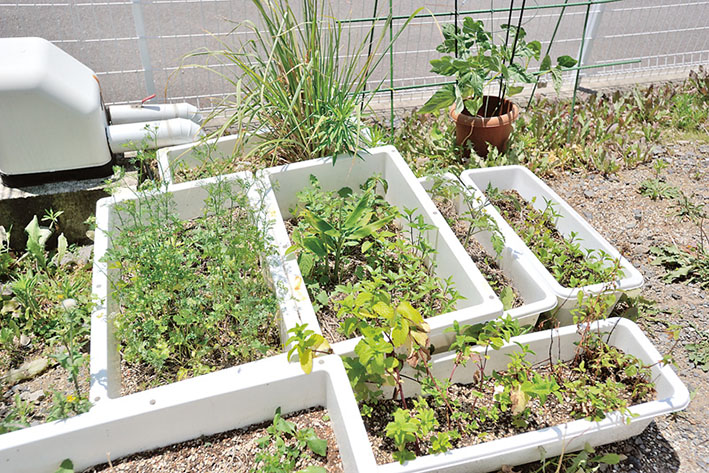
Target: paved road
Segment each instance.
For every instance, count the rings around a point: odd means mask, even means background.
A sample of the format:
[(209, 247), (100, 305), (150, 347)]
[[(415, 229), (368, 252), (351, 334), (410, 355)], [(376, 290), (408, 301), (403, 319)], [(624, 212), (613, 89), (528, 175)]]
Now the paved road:
[[(159, 96), (177, 97), (189, 97), (204, 107), (210, 97), (229, 90), (214, 74), (193, 70), (173, 74), (185, 54), (203, 47), (218, 48), (220, 40), (234, 41), (235, 36), (227, 37), (237, 21), (257, 18), (256, 12), (250, 0), (144, 0), (135, 6), (132, 0), (40, 0), (16, 1), (0, 0), (0, 36), (42, 36), (52, 41), (99, 73), (107, 103), (133, 101), (148, 94), (143, 63), (150, 64), (154, 84)], [(586, 63), (590, 64), (641, 57), (642, 65), (594, 71), (605, 73), (634, 70), (650, 71), (669, 67), (709, 62), (709, 1), (671, 0), (627, 0), (603, 5)], [(435, 56), (435, 46), (441, 41), (437, 23), (452, 20), (445, 17), (435, 19), (427, 17), (415, 21), (402, 35), (395, 47), (395, 85), (422, 84), (435, 79), (429, 72), (429, 60)], [(567, 9), (552, 52), (553, 56), (578, 53), (585, 12), (585, 6)], [(548, 42), (560, 11), (556, 8), (525, 12), (523, 22), (528, 31), (528, 37)], [(342, 18), (373, 16), (374, 0), (334, 0), (333, 14)], [(453, 1), (396, 0), (393, 13), (406, 15), (423, 5), (426, 11), (443, 12), (452, 9)], [(505, 7), (509, 2), (481, 0), (459, 0), (459, 9), (468, 10)], [(142, 11), (145, 41), (137, 39), (135, 11)], [(369, 27), (369, 23), (360, 23), (351, 30), (353, 40), (361, 39)], [(496, 28), (507, 21), (506, 14), (496, 14), (492, 21)], [(560, 4), (563, 0), (535, 0), (526, 5)], [(387, 15), (388, 2), (379, 1), (378, 15)], [(489, 23), (491, 17), (488, 13), (475, 15)], [(384, 61), (381, 78), (385, 74), (388, 61)], [(141, 44), (147, 53), (141, 61)]]

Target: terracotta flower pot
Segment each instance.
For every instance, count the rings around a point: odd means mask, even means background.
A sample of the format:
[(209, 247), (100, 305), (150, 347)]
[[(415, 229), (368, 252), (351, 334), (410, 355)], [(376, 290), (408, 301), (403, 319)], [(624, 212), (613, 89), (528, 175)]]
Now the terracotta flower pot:
[(505, 152), (512, 127), (512, 123), (519, 117), (519, 108), (510, 101), (503, 99), (501, 109), (495, 116), (489, 116), (497, 111), (498, 97), (492, 96), (484, 96), (483, 103), (474, 118), (465, 110), (458, 115), (455, 111), (455, 106), (450, 107), (450, 116), (456, 123), (456, 143), (461, 146), (468, 141), (472, 141), (475, 152), (482, 157), (486, 157), (488, 153), (488, 143), (492, 144), (501, 152)]

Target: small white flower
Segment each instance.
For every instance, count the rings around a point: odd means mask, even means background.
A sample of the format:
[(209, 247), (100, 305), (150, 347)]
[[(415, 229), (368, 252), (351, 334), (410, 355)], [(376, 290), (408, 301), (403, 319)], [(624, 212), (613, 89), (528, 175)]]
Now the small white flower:
[(494, 390), (494, 395), (500, 394), (504, 392), (504, 386), (502, 385), (495, 385)]

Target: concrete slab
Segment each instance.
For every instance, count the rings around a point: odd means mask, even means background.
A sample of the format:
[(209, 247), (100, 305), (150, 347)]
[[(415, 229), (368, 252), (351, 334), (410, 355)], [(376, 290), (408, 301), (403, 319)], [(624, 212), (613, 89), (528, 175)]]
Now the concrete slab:
[[(48, 209), (65, 212), (59, 217), (59, 232), (63, 232), (69, 243), (85, 244), (90, 242), (87, 232), (90, 227), (84, 223), (90, 217), (95, 215), (96, 201), (109, 195), (106, 189), (109, 185), (106, 178), (100, 178), (77, 181), (67, 181), (15, 188), (6, 187), (0, 183), (0, 225), (11, 231), (10, 246), (17, 249), (25, 248), (26, 238), (25, 227), (36, 214), (40, 219)], [(136, 179), (134, 172), (128, 172), (124, 178), (123, 185), (135, 187)]]

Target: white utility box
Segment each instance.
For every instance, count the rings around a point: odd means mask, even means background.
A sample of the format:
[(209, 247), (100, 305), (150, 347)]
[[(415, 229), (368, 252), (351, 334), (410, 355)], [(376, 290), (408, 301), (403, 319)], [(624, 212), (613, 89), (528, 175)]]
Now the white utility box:
[(111, 162), (112, 158), (106, 137), (107, 117), (102, 102), (98, 80), (93, 71), (48, 41), (40, 38), (0, 38), (0, 149), (0, 172), (4, 178), (104, 166)]

